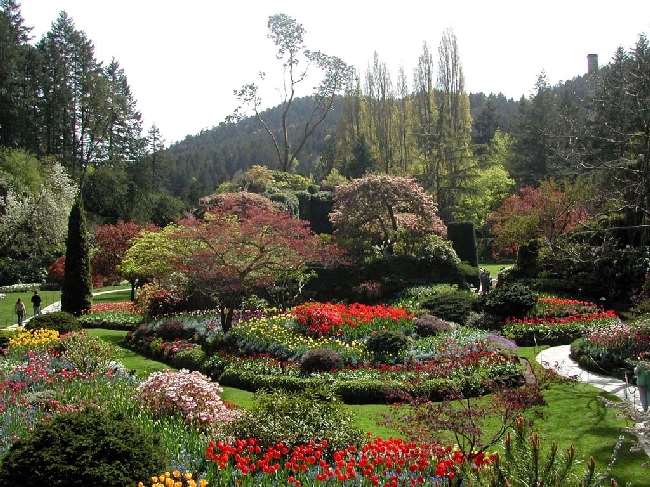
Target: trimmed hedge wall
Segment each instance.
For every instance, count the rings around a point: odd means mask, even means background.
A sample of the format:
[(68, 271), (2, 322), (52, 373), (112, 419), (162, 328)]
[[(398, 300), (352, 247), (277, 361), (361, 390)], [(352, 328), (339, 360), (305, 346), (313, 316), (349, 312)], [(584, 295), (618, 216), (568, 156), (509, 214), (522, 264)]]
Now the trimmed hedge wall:
[(473, 267), (478, 267), (478, 256), (476, 236), (473, 222), (452, 222), (447, 224), (447, 237), (452, 243), (454, 249), (461, 260), (470, 263)]

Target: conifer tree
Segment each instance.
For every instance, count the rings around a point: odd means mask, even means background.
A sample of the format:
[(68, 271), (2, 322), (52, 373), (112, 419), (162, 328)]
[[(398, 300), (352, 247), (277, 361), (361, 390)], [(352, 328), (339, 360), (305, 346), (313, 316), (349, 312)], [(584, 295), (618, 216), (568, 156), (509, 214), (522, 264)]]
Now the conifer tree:
[(61, 310), (77, 315), (90, 308), (91, 304), (92, 292), (90, 253), (90, 248), (83, 206), (80, 197), (77, 197), (71, 210), (68, 225), (68, 232), (66, 250), (66, 259), (64, 279), (61, 300)]

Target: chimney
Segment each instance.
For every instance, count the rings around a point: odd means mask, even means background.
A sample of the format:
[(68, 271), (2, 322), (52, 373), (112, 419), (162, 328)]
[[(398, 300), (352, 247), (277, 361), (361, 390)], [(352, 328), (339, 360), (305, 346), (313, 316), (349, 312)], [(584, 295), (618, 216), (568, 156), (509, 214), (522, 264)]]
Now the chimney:
[(587, 57), (588, 65), (588, 69), (587, 74), (592, 75), (597, 73), (598, 71), (598, 54), (588, 54)]

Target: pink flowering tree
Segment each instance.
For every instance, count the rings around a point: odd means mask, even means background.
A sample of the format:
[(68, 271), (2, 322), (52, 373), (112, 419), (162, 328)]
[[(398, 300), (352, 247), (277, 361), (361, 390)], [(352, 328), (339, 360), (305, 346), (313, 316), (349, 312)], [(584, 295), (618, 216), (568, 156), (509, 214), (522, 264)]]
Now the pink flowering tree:
[(191, 218), (183, 221), (173, 236), (177, 241), (193, 251), (178, 256), (175, 266), (185, 277), (193, 290), (206, 294), (216, 302), (220, 310), (223, 330), (228, 331), (231, 327), (234, 310), (241, 305), (244, 298), (284, 281), (292, 280), (301, 283), (299, 289), (309, 277), (307, 266), (311, 263), (328, 264), (340, 260), (343, 256), (338, 247), (325, 243), (311, 231), (307, 222), (292, 217), (285, 212), (252, 206), (245, 211), (209, 210), (202, 219)]
[(428, 234), (446, 235), (446, 226), (438, 215), (434, 198), (412, 179), (387, 175), (370, 175), (337, 187), (335, 192), (333, 212), (329, 214), (337, 236), (347, 240), (359, 250), (370, 245), (378, 245), (391, 251), (399, 233), (408, 233), (410, 237), (424, 236)]

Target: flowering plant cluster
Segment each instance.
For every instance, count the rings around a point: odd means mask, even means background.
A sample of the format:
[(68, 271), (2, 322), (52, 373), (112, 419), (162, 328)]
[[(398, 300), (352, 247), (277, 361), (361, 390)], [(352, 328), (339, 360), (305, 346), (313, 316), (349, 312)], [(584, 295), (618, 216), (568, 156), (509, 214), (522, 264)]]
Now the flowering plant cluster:
[(558, 317), (571, 316), (595, 313), (600, 310), (599, 306), (593, 302), (587, 301), (563, 298), (552, 296), (540, 296), (535, 306), (529, 316), (542, 317)]
[(90, 328), (125, 329), (129, 330), (134, 328), (141, 323), (143, 318), (142, 315), (127, 311), (113, 310), (107, 311), (94, 311), (88, 314), (85, 314), (79, 317), (79, 321), (83, 327)]
[(278, 485), (273, 482), (296, 486), (335, 482), (350, 482), (356, 485), (448, 485), (465, 466), (478, 470), (490, 464), (496, 459), (495, 455), (479, 452), (466, 456), (460, 451), (434, 443), (416, 443), (398, 439), (373, 438), (359, 448), (355, 444), (330, 453), (327, 440), (313, 441), (290, 448), (281, 443), (265, 447), (252, 437), (229, 442), (211, 441), (205, 455), (217, 467), (216, 478), (220, 484), (255, 485)]
[(59, 341), (59, 332), (55, 330), (45, 329), (36, 329), (34, 330), (18, 332), (14, 337), (10, 338), (8, 347), (10, 351), (26, 349), (47, 348), (56, 345)]
[(220, 397), (223, 390), (219, 385), (197, 371), (191, 372), (187, 370), (175, 371), (168, 370), (154, 373), (138, 387), (139, 394), (138, 398), (141, 404), (158, 414), (180, 414), (189, 423), (208, 428), (232, 421), (239, 416), (238, 412), (227, 408)]
[(239, 353), (247, 355), (259, 353), (269, 353), (280, 359), (288, 359), (297, 360), (308, 350), (319, 348), (326, 348), (338, 352), (346, 363), (355, 364), (368, 358), (363, 342), (356, 340), (347, 341), (337, 337), (330, 337), (306, 336), (302, 330), (296, 330), (293, 314), (280, 314), (272, 317), (264, 317), (250, 320), (240, 323), (233, 327), (228, 336), (228, 341), (236, 348)]
[(93, 304), (91, 308), (87, 313), (96, 313), (112, 311), (120, 311), (132, 313), (137, 313), (134, 303), (130, 301), (120, 301), (118, 302), (109, 302), (99, 303)]
[(589, 333), (593, 330), (610, 326), (619, 323), (619, 319), (615, 311), (598, 311), (592, 313), (559, 317), (528, 317), (521, 319), (508, 318), (502, 331), (506, 337), (515, 340), (519, 345), (546, 344), (557, 344), (568, 343)]
[[(174, 470), (173, 472), (165, 472), (151, 477), (151, 487), (207, 487), (208, 483), (205, 479), (195, 480), (191, 472), (186, 472), (182, 473), (178, 470)], [(144, 482), (139, 482), (136, 487), (145, 487)]]
[(378, 318), (397, 321), (408, 319), (412, 316), (405, 309), (382, 305), (367, 305), (355, 303), (349, 305), (341, 304), (312, 302), (301, 305), (293, 309), (293, 314), (296, 318), (299, 325), (304, 328), (310, 335), (321, 336), (341, 333), (341, 329), (345, 327), (353, 327), (370, 322)]

